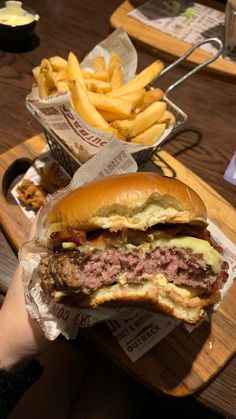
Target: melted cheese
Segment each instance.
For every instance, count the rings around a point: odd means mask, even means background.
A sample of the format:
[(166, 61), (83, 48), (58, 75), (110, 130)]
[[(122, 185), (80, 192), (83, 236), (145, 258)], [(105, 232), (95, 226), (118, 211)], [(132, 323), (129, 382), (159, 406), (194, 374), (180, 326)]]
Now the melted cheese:
[(219, 273), (221, 266), (222, 258), (219, 252), (218, 252), (212, 247), (208, 241), (192, 237), (176, 237), (178, 238), (167, 239), (163, 238), (155, 241), (151, 243), (151, 247), (165, 247), (170, 248), (177, 247), (181, 247), (190, 249), (194, 254), (198, 254), (202, 256), (208, 266), (209, 265), (211, 267), (214, 273)]

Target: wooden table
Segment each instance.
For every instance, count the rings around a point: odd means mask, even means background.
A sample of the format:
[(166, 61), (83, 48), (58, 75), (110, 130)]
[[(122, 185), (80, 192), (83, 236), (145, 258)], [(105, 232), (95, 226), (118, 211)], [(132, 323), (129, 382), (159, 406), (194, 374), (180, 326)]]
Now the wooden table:
[[(99, 4), (94, 0), (77, 2), (73, 0), (51, 2), (47, 1), (43, 2), (30, 0), (25, 3), (34, 8), (41, 17), (36, 29), (36, 36), (22, 47), (14, 45), (9, 52), (9, 46), (1, 44), (1, 65), (0, 69), (1, 89), (1, 110), (0, 149), (1, 153), (22, 142), (27, 138), (39, 132), (39, 127), (25, 108), (24, 100), (31, 87), (33, 79), (31, 75), (32, 68), (37, 65), (43, 57), (54, 55), (66, 56), (69, 50), (73, 50), (81, 58), (98, 42), (105, 38), (109, 32), (109, 17), (121, 2), (117, 0), (100, 0)], [(173, 141), (166, 144), (165, 149), (180, 160), (184, 164), (199, 175), (236, 208), (236, 190), (234, 186), (224, 181), (223, 174), (236, 148), (235, 123), (236, 111), (236, 86), (230, 80), (215, 78), (206, 72), (202, 72), (187, 81), (173, 93), (172, 98), (189, 116), (189, 122), (178, 136), (178, 141)], [(235, 357), (218, 376), (197, 397), (200, 402), (229, 417), (236, 417), (235, 391), (236, 363)], [(8, 243), (3, 230), (0, 234), (1, 247), (0, 270), (1, 280), (8, 281), (17, 263), (16, 257)], [(139, 60), (139, 69), (143, 68), (153, 61), (153, 55), (142, 46), (137, 45)], [(178, 68), (161, 79), (160, 86), (164, 89), (172, 82), (183, 75), (187, 69)]]

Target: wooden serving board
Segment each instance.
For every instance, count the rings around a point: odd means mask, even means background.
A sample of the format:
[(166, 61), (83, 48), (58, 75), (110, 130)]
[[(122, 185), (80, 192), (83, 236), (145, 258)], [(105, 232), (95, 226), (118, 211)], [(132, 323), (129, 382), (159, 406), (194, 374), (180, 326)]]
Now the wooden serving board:
[(26, 241), (31, 224), (29, 220), (16, 203), (10, 203), (5, 199), (2, 188), (2, 182), (4, 174), (11, 164), (15, 162), (17, 159), (26, 158), (33, 160), (38, 156), (39, 156), (46, 144), (42, 136), (35, 136), (30, 139), (0, 155), (0, 176), (1, 182), (0, 205), (0, 222), (4, 232), (15, 249), (18, 250), (21, 245)]
[[(122, 27), (130, 36), (132, 38), (146, 45), (154, 51), (159, 52), (165, 55), (169, 55), (173, 57), (181, 57), (192, 45), (184, 41), (178, 39), (168, 34), (144, 24), (128, 15), (135, 7), (131, 3), (130, 1), (125, 1), (112, 15), (110, 19), (110, 23), (113, 28), (118, 28)], [(218, 58), (217, 60), (210, 64), (207, 68), (218, 74), (220, 73), (225, 76), (232, 77), (236, 77), (236, 63), (226, 60), (222, 58)], [(200, 48), (188, 57), (187, 61), (195, 64), (199, 64), (205, 61), (213, 55)], [(216, 2), (211, 1), (209, 2), (201, 2), (207, 6), (224, 10), (222, 5), (217, 4)]]
[[(235, 308), (236, 294), (236, 285), (235, 282), (218, 309), (213, 315), (211, 322), (204, 322), (190, 334), (181, 325), (137, 361), (133, 364), (120, 347), (105, 324), (100, 324), (80, 331), (81, 335), (95, 345), (100, 350), (128, 372), (144, 384), (155, 391), (160, 390), (168, 394), (176, 396), (185, 396), (197, 391), (216, 375), (236, 352), (236, 312)], [(158, 151), (156, 160), (166, 175), (170, 175), (170, 167), (176, 173), (177, 177), (195, 189), (203, 199), (206, 204), (209, 216), (224, 232), (232, 241), (236, 242), (236, 225), (231, 221), (236, 219), (236, 210), (221, 197), (207, 184), (165, 151)], [(17, 204), (7, 202), (1, 192), (0, 197), (0, 220), (2, 228), (14, 247), (18, 249), (27, 238), (30, 224)], [(16, 159), (24, 157), (32, 159), (38, 156), (45, 145), (44, 139), (40, 136), (36, 136), (15, 147), (0, 156), (0, 180), (2, 180), (5, 172), (9, 165)]]

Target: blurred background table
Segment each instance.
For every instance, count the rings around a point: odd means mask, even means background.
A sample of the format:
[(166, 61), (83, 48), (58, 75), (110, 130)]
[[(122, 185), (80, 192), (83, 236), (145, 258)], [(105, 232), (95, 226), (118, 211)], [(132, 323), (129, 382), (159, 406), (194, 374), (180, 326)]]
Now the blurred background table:
[[(25, 97), (31, 88), (33, 80), (31, 69), (39, 64), (42, 58), (54, 55), (67, 56), (69, 50), (74, 51), (80, 59), (97, 43), (107, 36), (110, 30), (109, 19), (114, 10), (122, 3), (118, 0), (102, 0), (98, 3), (94, 0), (77, 2), (72, 0), (52, 2), (48, 0), (42, 2), (38, 0), (29, 0), (24, 3), (32, 7), (41, 16), (34, 37), (22, 45), (7, 45), (1, 42), (1, 55), (0, 76), (1, 96), (0, 154), (28, 139), (40, 131), (39, 126), (25, 108)], [(218, 77), (204, 71), (194, 76), (188, 80), (175, 91), (172, 96), (174, 102), (188, 114), (189, 122), (173, 141), (169, 141), (164, 148), (207, 182), (232, 205), (236, 208), (236, 191), (235, 187), (223, 179), (224, 172), (236, 148), (235, 122), (236, 118), (236, 81)], [(198, 401), (217, 412), (228, 417), (236, 417), (236, 356), (215, 379), (200, 394), (196, 395)], [(0, 240), (0, 283), (8, 283), (17, 263), (17, 258), (4, 234), (4, 227), (1, 225)], [(150, 53), (144, 46), (136, 45), (138, 54), (138, 70), (142, 69), (151, 63), (154, 58), (154, 52)], [(160, 80), (160, 86), (163, 90), (170, 84), (184, 74), (187, 69), (180, 67), (169, 73)]]

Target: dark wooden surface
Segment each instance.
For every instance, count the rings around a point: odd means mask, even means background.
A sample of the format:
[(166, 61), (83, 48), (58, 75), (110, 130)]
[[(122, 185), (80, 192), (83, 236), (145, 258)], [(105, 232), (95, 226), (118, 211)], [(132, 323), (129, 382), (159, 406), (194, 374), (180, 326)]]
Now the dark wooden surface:
[[(95, 0), (77, 2), (72, 0), (52, 2), (31, 0), (24, 3), (32, 7), (42, 16), (36, 28), (36, 35), (31, 42), (26, 43), (22, 46), (16, 45), (10, 47), (0, 42), (1, 55), (0, 62), (0, 80), (1, 92), (0, 96), (1, 112), (0, 135), (0, 149), (1, 153), (39, 132), (40, 128), (28, 113), (25, 107), (25, 96), (30, 90), (33, 79), (31, 75), (32, 68), (38, 64), (42, 58), (53, 55), (59, 55), (66, 56), (69, 50), (73, 50), (81, 58), (98, 42), (109, 34), (109, 17), (121, 1)], [(176, 139), (166, 144), (165, 149), (200, 176), (214, 188), (235, 207), (236, 203), (236, 187), (223, 180), (223, 174), (236, 147), (235, 123), (236, 111), (236, 85), (229, 81), (211, 76), (203, 71), (188, 80), (173, 93), (172, 98), (189, 116), (189, 121), (184, 130)], [(236, 417), (236, 359), (234, 358), (214, 381), (202, 392), (197, 396), (200, 401), (217, 411), (230, 417)], [(12, 250), (1, 234), (0, 238), (1, 248), (0, 273), (1, 277), (10, 276), (16, 265), (16, 260)], [(165, 88), (172, 82), (183, 75), (187, 69), (179, 68), (168, 74), (160, 80), (160, 87)], [(154, 58), (144, 47), (137, 45), (139, 60), (139, 70), (152, 62)]]

